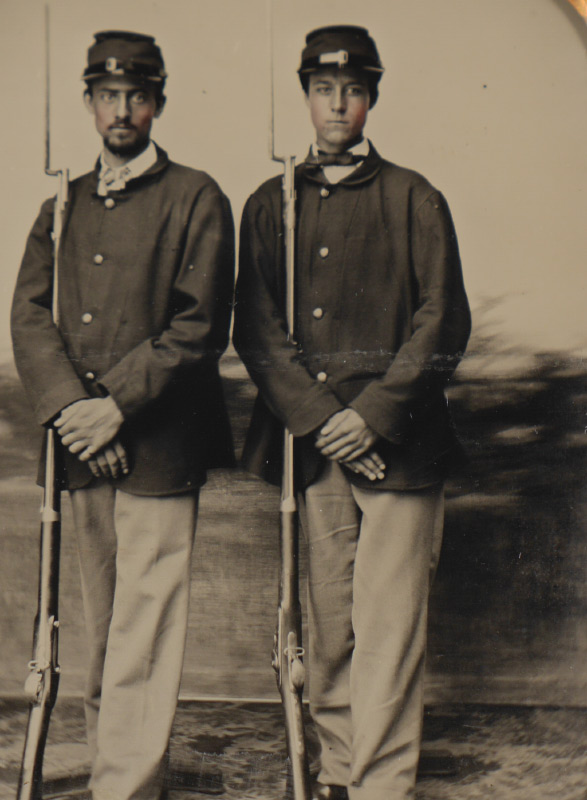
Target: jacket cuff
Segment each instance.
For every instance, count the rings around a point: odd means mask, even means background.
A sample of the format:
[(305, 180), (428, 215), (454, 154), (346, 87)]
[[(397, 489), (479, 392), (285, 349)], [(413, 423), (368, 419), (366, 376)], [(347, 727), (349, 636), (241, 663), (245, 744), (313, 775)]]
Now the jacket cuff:
[(334, 414), (343, 409), (344, 405), (339, 401), (333, 393), (329, 392), (322, 392), (317, 396), (313, 394), (288, 417), (286, 424), (290, 432), (296, 437), (301, 437), (313, 432), (318, 428), (329, 418)]
[(142, 404), (138, 403), (132, 394), (124, 391), (124, 383), (120, 382), (110, 374), (100, 380), (99, 384), (106, 396), (110, 396), (125, 419), (137, 412), (142, 408)]
[(66, 407), (77, 401), (90, 398), (90, 396), (78, 381), (72, 380), (55, 387), (48, 392), (44, 393), (38, 400), (35, 406), (35, 414), (38, 420), (41, 425), (47, 425)]
[(388, 398), (381, 398), (373, 385), (368, 385), (356, 398), (349, 403), (349, 407), (353, 408), (378, 435), (392, 443), (399, 444), (404, 440), (409, 420), (408, 410), (397, 404), (390, 405)]

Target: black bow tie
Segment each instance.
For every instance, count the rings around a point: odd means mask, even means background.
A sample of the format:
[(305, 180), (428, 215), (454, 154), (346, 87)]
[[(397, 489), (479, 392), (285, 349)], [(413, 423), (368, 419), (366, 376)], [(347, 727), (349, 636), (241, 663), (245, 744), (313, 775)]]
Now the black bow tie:
[(365, 160), (366, 155), (358, 155), (348, 152), (333, 154), (328, 153), (318, 150), (318, 154), (310, 153), (306, 159), (305, 164), (316, 167), (333, 166), (346, 166), (355, 165)]

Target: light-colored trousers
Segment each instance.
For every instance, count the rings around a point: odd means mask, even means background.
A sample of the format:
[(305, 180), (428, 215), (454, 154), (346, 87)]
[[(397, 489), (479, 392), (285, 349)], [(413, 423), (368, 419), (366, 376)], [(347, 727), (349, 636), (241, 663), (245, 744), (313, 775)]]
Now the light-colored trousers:
[(169, 738), (177, 701), (185, 646), (191, 569), (190, 563), (197, 516), (198, 494), (158, 497), (141, 497), (123, 493), (103, 481), (86, 488), (70, 492), (78, 541), (82, 589), (90, 663), (85, 698), (85, 705), (88, 739), (93, 761), (90, 786), (94, 800), (158, 800), (162, 789)]
[(350, 800), (403, 800), (413, 797), (421, 739), (423, 704), (423, 682), (429, 588), (437, 565), (441, 545), (444, 509), (443, 486), (404, 492), (364, 490), (352, 485), (336, 463), (328, 462), (317, 481), (307, 488), (300, 500), (300, 517), (309, 548), (308, 608), (309, 614), (309, 686), (310, 708), (321, 746), (320, 782), (348, 786)]

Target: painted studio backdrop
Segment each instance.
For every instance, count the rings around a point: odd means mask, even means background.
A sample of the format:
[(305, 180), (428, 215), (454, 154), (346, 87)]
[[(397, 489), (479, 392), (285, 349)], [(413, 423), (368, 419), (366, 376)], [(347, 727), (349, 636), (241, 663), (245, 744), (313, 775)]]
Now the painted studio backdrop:
[[(456, 423), (470, 452), (470, 464), (449, 483), (445, 543), (431, 605), (428, 698), (450, 701), (585, 704), (587, 641), (585, 631), (585, 413), (586, 387), (585, 268), (587, 81), (585, 65), (586, 24), (568, 0), (431, 0), (275, 2), (277, 150), (305, 154), (312, 132), (295, 72), (306, 31), (335, 22), (364, 25), (374, 34), (386, 72), (366, 131), (384, 157), (422, 172), (445, 194), (453, 212), (474, 319), (473, 341), (450, 389)], [(76, 175), (91, 169), (100, 145), (82, 99), (84, 55), (95, 31), (111, 28), (140, 30), (158, 37), (169, 73), (166, 110), (154, 128), (154, 137), (174, 160), (210, 171), (230, 197), (237, 222), (246, 196), (278, 169), (267, 156), (269, 106), (265, 3), (261, 0), (170, 0), (166, 2), (55, 0), (51, 18), (53, 163)], [(4, 82), (1, 215), (2, 249), (0, 312), (0, 639), (0, 695), (21, 693), (28, 660), (36, 598), (39, 490), (34, 485), (39, 434), (11, 363), (7, 313), (25, 238), (42, 200), (56, 190), (43, 174), (44, 72), (42, 3), (32, 0), (1, 0), (0, 57)], [(270, 661), (277, 587), (278, 551), (277, 493), (238, 470), (213, 473), (203, 494), (193, 565), (191, 617), (182, 693), (186, 696), (275, 697)], [(61, 640), (62, 695), (81, 694), (86, 663), (80, 591), (69, 507), (66, 500), (62, 556)], [(254, 391), (233, 351), (221, 362), (237, 446), (241, 445)]]

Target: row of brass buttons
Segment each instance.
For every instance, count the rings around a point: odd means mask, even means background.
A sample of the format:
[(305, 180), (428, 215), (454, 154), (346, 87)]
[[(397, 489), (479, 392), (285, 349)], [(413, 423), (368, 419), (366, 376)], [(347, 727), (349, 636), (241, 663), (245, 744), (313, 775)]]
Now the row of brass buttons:
[[(81, 318), (83, 324), (88, 325), (93, 321), (93, 315), (86, 311)], [(108, 209), (113, 209), (116, 204), (115, 200), (111, 197), (107, 197), (104, 201), (104, 206)], [(104, 256), (98, 253), (93, 256), (93, 262), (97, 265), (101, 265), (104, 261)], [(91, 371), (86, 372), (84, 377), (88, 380), (91, 381), (95, 380), (96, 376), (94, 372), (90, 370)]]
[[(312, 312), (315, 319), (322, 319), (324, 313), (323, 308), (317, 307)], [(319, 382), (324, 383), (327, 381), (328, 377), (327, 373), (321, 370), (316, 376), (316, 378)], [(326, 259), (329, 254), (329, 248), (326, 246), (322, 246), (319, 250), (319, 254), (321, 258)], [(329, 189), (326, 187), (321, 187), (320, 193), (322, 198), (328, 198), (330, 193)]]

